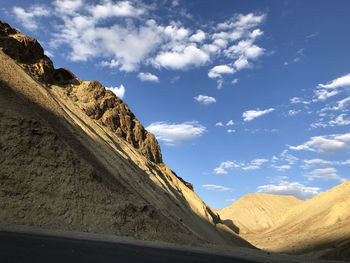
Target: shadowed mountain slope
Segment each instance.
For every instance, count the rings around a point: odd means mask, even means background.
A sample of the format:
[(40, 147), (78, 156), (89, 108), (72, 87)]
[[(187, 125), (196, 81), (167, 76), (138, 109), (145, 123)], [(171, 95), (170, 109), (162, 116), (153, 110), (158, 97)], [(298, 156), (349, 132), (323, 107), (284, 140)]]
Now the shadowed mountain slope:
[(220, 217), (192, 191), (192, 185), (179, 178), (162, 160), (160, 148), (154, 136), (145, 130), (126, 104), (96, 81), (84, 81), (76, 77), (68, 69), (54, 69), (52, 62), (44, 53), (42, 48), (36, 40), (22, 34), (5, 23), (0, 21), (0, 220), (0, 224), (41, 226), (45, 228), (73, 230), (133, 236), (140, 239), (159, 240), (176, 243), (200, 245), (209, 244), (252, 246), (237, 235), (220, 221)]

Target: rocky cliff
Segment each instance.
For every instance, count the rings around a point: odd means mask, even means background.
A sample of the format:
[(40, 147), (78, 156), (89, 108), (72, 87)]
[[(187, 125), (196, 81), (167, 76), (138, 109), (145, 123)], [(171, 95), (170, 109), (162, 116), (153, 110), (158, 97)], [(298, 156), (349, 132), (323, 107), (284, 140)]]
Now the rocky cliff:
[(191, 185), (185, 182), (163, 163), (159, 146), (154, 136), (147, 132), (132, 113), (126, 104), (96, 81), (83, 81), (66, 69), (55, 69), (50, 59), (44, 55), (43, 49), (35, 39), (25, 36), (5, 23), (0, 21), (0, 210), (0, 224), (31, 225), (56, 229), (64, 229), (133, 236), (139, 238), (151, 240), (160, 240), (185, 244), (227, 244), (253, 247), (222, 223), (218, 215), (209, 207), (190, 189)]

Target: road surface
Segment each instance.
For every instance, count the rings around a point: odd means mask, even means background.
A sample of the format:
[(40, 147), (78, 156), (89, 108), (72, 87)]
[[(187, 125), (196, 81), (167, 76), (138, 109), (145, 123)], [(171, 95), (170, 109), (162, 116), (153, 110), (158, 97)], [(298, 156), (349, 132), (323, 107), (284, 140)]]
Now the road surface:
[(114, 262), (124, 262), (137, 263), (148, 262), (156, 263), (160, 262), (173, 263), (202, 262), (229, 263), (254, 263), (252, 261), (217, 255), (195, 252), (160, 248), (144, 247), (136, 245), (124, 244), (112, 242), (106, 242), (86, 240), (30, 234), (19, 233), (0, 231), (0, 263), (20, 263), (24, 262), (37, 263), (51, 263), (58, 262), (62, 263), (95, 262), (99, 263)]

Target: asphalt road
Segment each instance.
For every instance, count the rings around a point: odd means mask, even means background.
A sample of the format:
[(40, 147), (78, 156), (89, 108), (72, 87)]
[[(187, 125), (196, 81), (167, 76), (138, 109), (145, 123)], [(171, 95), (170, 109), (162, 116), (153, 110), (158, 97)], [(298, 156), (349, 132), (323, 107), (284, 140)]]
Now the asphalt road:
[(37, 263), (51, 263), (58, 262), (62, 263), (95, 262), (99, 263), (112, 262), (124, 262), (137, 263), (148, 262), (156, 263), (160, 262), (173, 263), (197, 262), (234, 263), (253, 263), (253, 261), (232, 258), (224, 256), (194, 252), (177, 250), (145, 247), (134, 245), (106, 242), (55, 237), (28, 234), (8, 232), (0, 232), (0, 263), (20, 263), (24, 262)]

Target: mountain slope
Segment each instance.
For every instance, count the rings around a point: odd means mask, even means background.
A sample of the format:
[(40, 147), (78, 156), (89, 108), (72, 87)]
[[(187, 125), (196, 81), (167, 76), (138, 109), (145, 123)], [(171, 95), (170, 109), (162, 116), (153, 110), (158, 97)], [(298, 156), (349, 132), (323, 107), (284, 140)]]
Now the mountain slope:
[(259, 248), (275, 251), (303, 254), (308, 253), (313, 256), (336, 259), (350, 260), (350, 181), (347, 181), (315, 197), (289, 209), (278, 221), (275, 225), (264, 233), (257, 235), (246, 236), (247, 239)]
[(186, 244), (230, 244), (253, 247), (220, 222), (220, 218), (191, 189), (191, 185), (180, 178), (163, 163), (159, 146), (153, 135), (147, 132), (134, 116), (126, 104), (96, 81), (87, 82), (79, 79), (67, 69), (54, 69), (52, 62), (43, 52), (42, 48), (35, 39), (25, 36), (5, 23), (0, 21), (0, 201), (0, 224), (13, 224), (32, 225), (55, 229), (64, 229), (134, 236), (141, 239), (156, 240)]
[(290, 208), (303, 202), (293, 196), (277, 195), (258, 193), (254, 193), (252, 194), (247, 194), (231, 205), (218, 211), (221, 218), (225, 223), (230, 224), (231, 222), (238, 227), (240, 233), (244, 233), (258, 231), (272, 227), (285, 212)]

